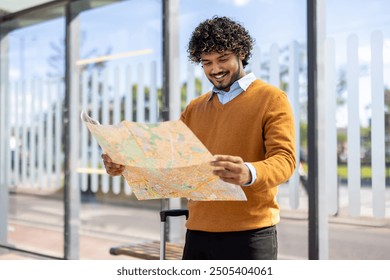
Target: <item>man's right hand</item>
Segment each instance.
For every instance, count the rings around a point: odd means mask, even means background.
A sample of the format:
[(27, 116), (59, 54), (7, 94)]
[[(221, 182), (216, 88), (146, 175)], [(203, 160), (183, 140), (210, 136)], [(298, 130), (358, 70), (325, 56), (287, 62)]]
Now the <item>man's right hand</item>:
[(125, 166), (123, 165), (117, 164), (112, 162), (112, 159), (106, 154), (102, 154), (101, 156), (103, 160), (103, 161), (107, 174), (114, 176), (122, 175), (123, 171), (125, 170)]

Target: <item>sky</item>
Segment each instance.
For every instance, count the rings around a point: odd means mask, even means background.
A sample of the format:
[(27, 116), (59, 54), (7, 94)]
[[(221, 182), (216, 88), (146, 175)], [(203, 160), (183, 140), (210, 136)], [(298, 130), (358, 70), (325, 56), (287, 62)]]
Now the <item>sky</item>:
[[(182, 0), (180, 4), (179, 35), (180, 68), (183, 73), (187, 62), (186, 46), (192, 31), (199, 22), (214, 15), (227, 15), (242, 23), (256, 40), (256, 44), (263, 52), (267, 52), (272, 44), (276, 43), (281, 47), (294, 40), (302, 44), (306, 44), (306, 0), (200, 0), (194, 1)], [(161, 6), (159, 0), (132, 0), (109, 5), (82, 13), (80, 17), (81, 40), (80, 52), (81, 58), (100, 56), (107, 53), (116, 54), (145, 49), (154, 50), (146, 55), (129, 57), (111, 62), (119, 64), (128, 63), (137, 64), (154, 60), (161, 62)], [(390, 88), (390, 0), (327, 0), (325, 14), (326, 37), (334, 39), (336, 50), (336, 66), (340, 69), (345, 68), (347, 50), (345, 42), (351, 33), (359, 36), (359, 57), (361, 65), (369, 65), (371, 60), (370, 38), (372, 31), (381, 30), (384, 38), (384, 69), (385, 85)], [(31, 77), (45, 77), (48, 71), (54, 70), (47, 67), (48, 56), (53, 54), (53, 43), (58, 45), (64, 37), (64, 19), (58, 19), (45, 23), (25, 28), (12, 32), (10, 58), (11, 64), (10, 79), (17, 80), (24, 76)], [(370, 101), (370, 82), (369, 71), (360, 72), (361, 113), (362, 123), (366, 125), (369, 114), (366, 108)], [(338, 126), (345, 126), (346, 109), (341, 108), (338, 112)]]

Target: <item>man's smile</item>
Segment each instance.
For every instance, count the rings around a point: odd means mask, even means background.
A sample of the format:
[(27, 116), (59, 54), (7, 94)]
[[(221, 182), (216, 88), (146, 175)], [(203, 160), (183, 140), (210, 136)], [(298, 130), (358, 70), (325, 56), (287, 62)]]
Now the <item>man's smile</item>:
[(223, 72), (225, 73), (220, 73), (212, 76), (214, 79), (219, 81), (224, 79), (227, 74), (227, 72)]

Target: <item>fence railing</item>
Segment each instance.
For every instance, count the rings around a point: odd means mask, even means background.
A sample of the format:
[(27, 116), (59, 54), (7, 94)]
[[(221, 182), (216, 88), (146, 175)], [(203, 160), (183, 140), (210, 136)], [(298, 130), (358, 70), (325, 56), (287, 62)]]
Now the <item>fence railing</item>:
[(60, 188), (62, 183), (62, 168), (64, 155), (62, 146), (63, 124), (62, 116), (63, 106), (63, 100), (62, 83), (58, 81), (52, 81), (35, 80), (31, 81), (24, 81), (16, 83), (11, 83), (9, 87), (9, 119), (11, 123), (9, 133), (10, 137), (9, 141), (11, 154), (7, 173), (10, 174), (8, 185), (12, 187), (25, 188)]
[[(347, 40), (346, 50), (335, 50), (335, 41), (331, 38), (326, 40), (325, 59), (325, 102), (319, 106), (325, 106), (326, 118), (318, 125), (324, 132), (327, 150), (325, 158), (325, 170), (319, 171), (324, 173), (329, 213), (334, 215), (338, 209), (338, 197), (337, 152), (337, 131), (335, 115), (337, 106), (336, 99), (336, 87), (337, 71), (335, 61), (336, 51), (343, 51), (347, 53), (346, 77), (347, 89), (347, 138), (348, 156), (347, 160), (348, 176), (348, 211), (351, 216), (359, 216), (361, 212), (361, 158), (361, 130), (359, 108), (361, 95), (359, 84), (361, 63), (358, 54), (359, 44), (357, 35), (350, 35)], [(371, 168), (372, 172), (371, 179), (372, 202), (373, 216), (378, 217), (385, 217), (386, 189), (385, 138), (386, 129), (384, 121), (385, 117), (384, 78), (383, 67), (383, 38), (381, 32), (372, 32), (371, 41), (371, 63), (370, 67), (371, 89), (371, 118), (370, 122), (371, 130)], [(361, 94), (370, 94), (368, 91)]]

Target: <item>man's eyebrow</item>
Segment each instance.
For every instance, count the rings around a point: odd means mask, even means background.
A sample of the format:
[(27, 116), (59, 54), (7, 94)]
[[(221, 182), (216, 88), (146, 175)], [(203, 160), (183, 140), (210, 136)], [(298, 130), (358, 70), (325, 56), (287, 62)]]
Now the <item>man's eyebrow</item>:
[(222, 57), (232, 54), (232, 52), (224, 52), (224, 54), (223, 52), (221, 56), (218, 57)]
[[(234, 52), (224, 52), (216, 58), (220, 59), (218, 58), (223, 58), (224, 57), (232, 54)], [(202, 59), (201, 57), (200, 61), (202, 62), (209, 61), (209, 59)]]
[(218, 55), (218, 58), (223, 58), (232, 54), (232, 52), (226, 52), (222, 53), (219, 57)]

